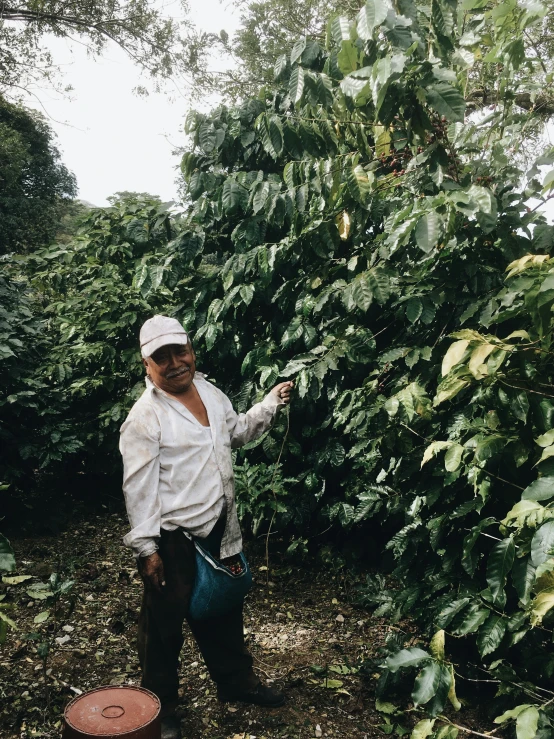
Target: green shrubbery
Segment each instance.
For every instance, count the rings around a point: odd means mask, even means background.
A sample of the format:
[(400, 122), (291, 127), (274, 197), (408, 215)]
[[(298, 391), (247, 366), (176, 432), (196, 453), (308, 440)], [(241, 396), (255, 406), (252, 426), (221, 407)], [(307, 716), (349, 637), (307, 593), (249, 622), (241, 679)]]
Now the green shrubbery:
[[(241, 458), (237, 471), (239, 500), (246, 521), (263, 532), (276, 507), (285, 531), (309, 548), (311, 536), (331, 527), (383, 542), (383, 560), (394, 562), (390, 589), (383, 577), (373, 578), (363, 597), (391, 619), (415, 618), (434, 639), (431, 656), (423, 656), (413, 700), (439, 715), (454, 684), (450, 657), (461, 677), (482, 676), (483, 669), (501, 682), (501, 702), (540, 705), (554, 671), (552, 644), (554, 501), (554, 398), (552, 332), (554, 230), (528, 199), (541, 197), (541, 167), (554, 163), (550, 150), (528, 166), (522, 149), (540, 126), (539, 116), (514, 105), (518, 95), (532, 92), (540, 62), (526, 40), (544, 21), (543, 7), (506, 4), (484, 12), (482, 3), (434, 0), (430, 11), (405, 0), (394, 11), (379, 0), (369, 1), (354, 24), (338, 17), (330, 23), (326, 47), (303, 38), (277, 64), (275, 86), (237, 107), (188, 116), (187, 129), (193, 142), (181, 161), (187, 198), (185, 214), (176, 219), (160, 203), (127, 201), (88, 215), (74, 243), (41, 251), (21, 264), (42, 314), (48, 348), (30, 377), (44, 385), (49, 412), (38, 427), (32, 465), (83, 472), (100, 463), (115, 476), (117, 428), (143, 385), (136, 342), (142, 319), (159, 310), (177, 315), (193, 335), (202, 368), (245, 409), (281, 378), (295, 378), (297, 391), (283, 454), (276, 499), (267, 494), (286, 428), (286, 419)], [(468, 117), (463, 94), (480, 74), (483, 84), (495, 79), (496, 106)], [(550, 736), (548, 711), (541, 711), (538, 737)], [(24, 411), (27, 396), (20, 389), (11, 403)], [(460, 639), (476, 668), (457, 656)]]

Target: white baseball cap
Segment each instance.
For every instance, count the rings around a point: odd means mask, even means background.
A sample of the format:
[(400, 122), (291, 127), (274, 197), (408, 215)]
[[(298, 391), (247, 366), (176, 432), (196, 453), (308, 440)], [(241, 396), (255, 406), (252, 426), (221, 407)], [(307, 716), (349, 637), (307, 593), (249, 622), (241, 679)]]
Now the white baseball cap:
[(171, 344), (183, 345), (189, 342), (188, 334), (177, 319), (161, 315), (155, 315), (144, 323), (140, 331), (140, 342), (141, 354), (143, 358), (150, 357), (155, 351), (163, 346)]

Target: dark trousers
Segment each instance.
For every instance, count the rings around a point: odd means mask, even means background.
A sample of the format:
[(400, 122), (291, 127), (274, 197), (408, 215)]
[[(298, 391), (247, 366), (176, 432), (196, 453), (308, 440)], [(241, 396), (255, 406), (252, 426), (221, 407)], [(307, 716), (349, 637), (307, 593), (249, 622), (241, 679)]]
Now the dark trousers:
[(183, 623), (186, 618), (212, 679), (222, 694), (231, 696), (254, 688), (259, 681), (252, 669), (253, 660), (244, 643), (242, 605), (220, 617), (197, 621), (187, 617), (189, 602), (195, 575), (195, 546), (184, 534), (182, 528), (171, 531), (162, 530), (159, 542), (159, 553), (163, 561), (166, 586), (161, 594), (151, 589), (145, 589), (138, 625), (138, 650), (142, 673), (142, 686), (152, 691), (161, 699), (163, 712), (171, 712), (178, 703), (178, 659), (184, 640), (182, 631)]

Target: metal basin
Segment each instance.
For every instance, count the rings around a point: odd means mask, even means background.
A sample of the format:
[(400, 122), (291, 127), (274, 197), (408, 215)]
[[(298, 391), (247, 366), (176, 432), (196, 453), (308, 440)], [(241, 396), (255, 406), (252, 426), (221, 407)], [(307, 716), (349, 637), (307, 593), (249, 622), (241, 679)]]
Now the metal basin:
[(160, 702), (157, 696), (148, 690), (132, 686), (104, 686), (86, 693), (72, 700), (64, 710), (64, 726), (62, 739), (89, 739), (93, 738), (110, 739), (161, 739)]

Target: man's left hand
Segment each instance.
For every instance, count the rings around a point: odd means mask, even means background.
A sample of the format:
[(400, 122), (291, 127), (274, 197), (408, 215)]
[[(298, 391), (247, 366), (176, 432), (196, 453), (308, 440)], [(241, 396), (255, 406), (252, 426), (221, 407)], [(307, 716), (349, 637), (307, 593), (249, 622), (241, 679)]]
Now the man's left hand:
[(286, 381), (288, 382), (281, 383), (274, 387), (271, 391), (271, 393), (275, 394), (284, 404), (288, 405), (290, 401), (291, 396), (291, 392), (295, 384), (291, 381)]

